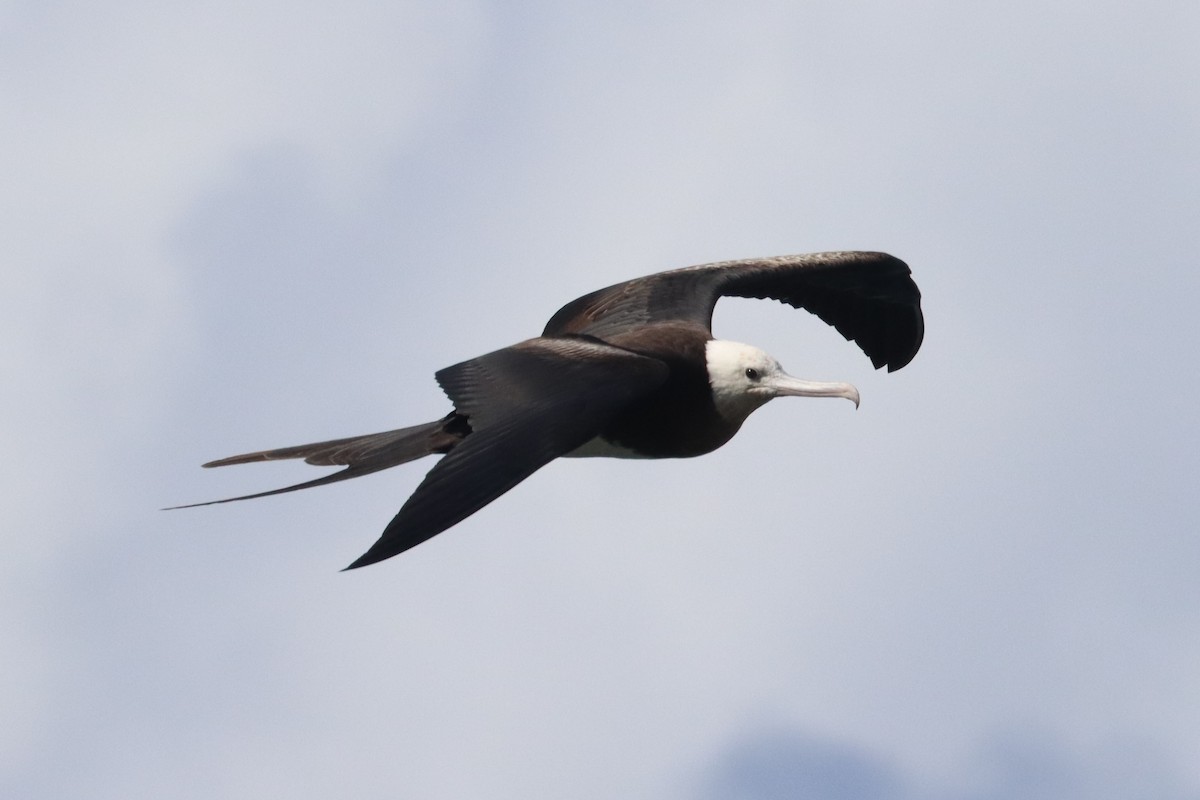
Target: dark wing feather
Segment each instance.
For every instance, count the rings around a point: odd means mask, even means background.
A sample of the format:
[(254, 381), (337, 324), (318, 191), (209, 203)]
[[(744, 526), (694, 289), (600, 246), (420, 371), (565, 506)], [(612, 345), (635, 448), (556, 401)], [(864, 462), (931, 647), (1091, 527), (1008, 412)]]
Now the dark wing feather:
[(887, 365), (890, 372), (899, 369), (911, 362), (922, 342), (924, 330), (919, 293), (906, 263), (886, 254), (854, 252), (800, 257), (800, 261), (787, 258), (765, 260), (755, 265), (728, 272), (719, 292), (723, 295), (777, 300), (809, 311), (837, 329), (847, 340), (856, 342), (877, 369)]
[(457, 412), (466, 417), (473, 431), (434, 467), (370, 549), (346, 569), (357, 568), (394, 556), (440, 533), (490, 503), (555, 458), (567, 454), (596, 436), (616, 414), (666, 380), (667, 366), (661, 362), (594, 342), (570, 338), (553, 340), (536, 339), (441, 370), (436, 377), (455, 404)]
[(884, 253), (847, 251), (721, 262), (659, 273), (618, 284), (581, 297), (560, 309), (547, 324), (544, 335), (583, 334), (605, 339), (640, 325), (673, 320), (697, 322), (711, 329), (712, 311), (721, 295), (775, 299), (809, 311), (837, 329), (845, 338), (856, 342), (876, 366), (896, 370), (909, 363), (919, 349), (923, 336), (923, 319), (920, 306), (920, 294), (905, 263)]

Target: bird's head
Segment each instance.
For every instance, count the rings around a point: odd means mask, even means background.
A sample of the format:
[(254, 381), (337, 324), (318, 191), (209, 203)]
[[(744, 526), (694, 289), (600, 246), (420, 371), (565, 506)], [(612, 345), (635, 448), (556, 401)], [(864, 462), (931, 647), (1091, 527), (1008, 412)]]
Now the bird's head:
[(842, 397), (853, 401), (857, 409), (860, 400), (858, 390), (849, 383), (807, 381), (788, 375), (774, 358), (757, 347), (740, 343), (713, 339), (708, 342), (706, 348), (707, 369), (715, 403), (722, 416), (740, 423), (756, 409), (772, 399), (779, 396)]

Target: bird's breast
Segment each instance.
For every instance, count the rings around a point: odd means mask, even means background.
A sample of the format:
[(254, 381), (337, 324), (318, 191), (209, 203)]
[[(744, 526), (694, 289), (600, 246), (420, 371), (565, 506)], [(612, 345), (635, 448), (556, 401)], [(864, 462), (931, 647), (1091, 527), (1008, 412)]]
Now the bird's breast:
[(705, 375), (675, 373), (659, 391), (635, 404), (616, 416), (594, 438), (571, 454), (578, 456), (600, 456), (622, 458), (686, 458), (708, 453), (724, 444), (737, 432), (741, 423), (731, 422), (717, 412)]
[(597, 436), (578, 448), (568, 453), (564, 457), (603, 457), (633, 459), (644, 459), (652, 457), (608, 440), (601, 436)]
[(663, 324), (646, 327), (615, 338), (612, 344), (662, 361), (669, 367), (669, 374), (665, 382), (649, 395), (642, 397), (607, 423), (597, 436), (569, 455), (583, 457), (594, 456), (624, 458), (686, 458), (708, 453), (724, 444), (736, 433), (741, 423), (732, 423), (719, 413), (714, 403), (706, 365), (706, 344), (709, 338), (706, 329), (692, 324)]

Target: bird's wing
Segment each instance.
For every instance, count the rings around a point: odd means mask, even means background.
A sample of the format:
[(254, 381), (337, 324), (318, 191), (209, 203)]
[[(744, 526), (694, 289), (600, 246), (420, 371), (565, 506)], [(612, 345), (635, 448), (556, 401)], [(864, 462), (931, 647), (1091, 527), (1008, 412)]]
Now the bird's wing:
[(473, 431), (436, 464), (390, 523), (374, 545), (346, 569), (357, 568), (394, 556), (444, 531), (502, 495), (550, 461), (568, 453), (595, 437), (615, 415), (664, 382), (668, 369), (663, 362), (582, 338), (570, 337), (559, 339), (534, 339), (445, 369), (436, 374), (439, 382)]
[(883, 253), (849, 251), (820, 253), (721, 262), (658, 273), (611, 286), (576, 299), (559, 310), (548, 323), (543, 335), (583, 334), (605, 339), (645, 324), (675, 320), (695, 322), (710, 328), (713, 309), (720, 296), (774, 299), (809, 311), (837, 329), (847, 340), (855, 341), (877, 368), (899, 369), (911, 361), (921, 345), (924, 330), (919, 291), (905, 262)]

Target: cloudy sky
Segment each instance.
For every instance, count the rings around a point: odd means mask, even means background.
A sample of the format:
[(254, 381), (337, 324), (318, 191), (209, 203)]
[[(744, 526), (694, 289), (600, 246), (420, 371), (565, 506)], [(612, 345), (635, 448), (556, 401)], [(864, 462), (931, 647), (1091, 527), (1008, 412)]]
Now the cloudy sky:
[[(747, 2), (723, 5), (439, 2), (68, 2), (0, 2), (0, 230), (4, 499), (0, 608), (0, 795), (26, 798), (237, 797), (990, 800), (1200, 796), (1200, 524), (1195, 302), (1200, 293), (1200, 7), (1194, 2)], [(729, 446), (700, 460), (557, 462), (455, 529), (398, 558), (350, 574), (337, 572), (370, 545), (431, 463), (420, 462), (339, 486), (238, 504), (163, 513), (159, 507), (269, 488), (318, 474), (294, 463), (200, 471), (212, 457), (426, 422), (450, 408), (431, 377), (436, 369), (536, 334), (562, 302), (630, 276), (704, 261), (829, 249), (883, 249), (908, 261), (926, 298), (926, 346), (908, 369), (887, 376), (818, 320), (770, 302), (723, 301), (716, 334), (764, 346), (800, 377), (855, 381), (864, 403), (783, 399), (758, 412)]]

